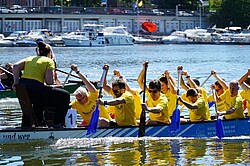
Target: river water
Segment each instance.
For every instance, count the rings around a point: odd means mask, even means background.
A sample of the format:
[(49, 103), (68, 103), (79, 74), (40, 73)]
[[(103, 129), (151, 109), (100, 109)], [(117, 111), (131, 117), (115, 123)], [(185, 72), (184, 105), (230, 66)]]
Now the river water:
[[(206, 139), (166, 138), (122, 138), (76, 139), (44, 140), (39, 140), (31, 142), (18, 142), (7, 144), (0, 144), (0, 165), (232, 165), (236, 164), (241, 165), (250, 165), (250, 137), (244, 136), (245, 137), (226, 138), (219, 140), (215, 138)], [(102, 73), (102, 66), (106, 63), (110, 65), (110, 69), (107, 80), (111, 80), (113, 70), (118, 69), (127, 80), (131, 87), (138, 88), (136, 80), (139, 73), (142, 68), (142, 64), (146, 59), (149, 63), (147, 77), (147, 81), (158, 78), (167, 68), (176, 79), (177, 75), (176, 69), (178, 65), (182, 65), (189, 73), (191, 77), (198, 78), (201, 83), (206, 79), (212, 69), (216, 70), (219, 76), (225, 78), (227, 82), (234, 79), (239, 79), (247, 70), (249, 66), (249, 60), (250, 46), (228, 45), (137, 45), (133, 46), (120, 46), (97, 48), (77, 48), (55, 47), (54, 50), (57, 58), (58, 68), (69, 73), (71, 64), (77, 64), (80, 70), (91, 80), (99, 80)], [(21, 122), (21, 113), (17, 99), (0, 99), (0, 128), (12, 126), (19, 126)], [(8, 62), (13, 63), (28, 56), (35, 55), (35, 48), (31, 47), (25, 48), (0, 48), (1, 63), (2, 65)], [(209, 85), (215, 81), (215, 78), (211, 77), (204, 86), (210, 94)], [(66, 74), (58, 73), (60, 79), (64, 81)], [(212, 107), (211, 113), (213, 116), (214, 112)], [(110, 98), (108, 95), (103, 98)], [(184, 110), (183, 114), (188, 114)]]

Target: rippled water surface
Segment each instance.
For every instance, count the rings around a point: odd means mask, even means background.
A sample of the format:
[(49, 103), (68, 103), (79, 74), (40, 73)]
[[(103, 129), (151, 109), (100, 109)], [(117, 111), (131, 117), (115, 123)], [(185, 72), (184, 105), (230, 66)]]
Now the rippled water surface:
[[(232, 165), (236, 164), (243, 165), (250, 165), (249, 157), (250, 153), (249, 148), (250, 137), (238, 137), (236, 138), (225, 138), (221, 140), (214, 138), (209, 139), (163, 138), (113, 138), (91, 139), (71, 139), (49, 140), (40, 140), (29, 142), (16, 142), (8, 144), (0, 144), (0, 165)], [(249, 67), (249, 58), (250, 46), (225, 45), (136, 45), (135, 46), (94, 48), (73, 48), (55, 47), (54, 50), (57, 58), (58, 68), (69, 73), (71, 63), (77, 64), (80, 70), (87, 75), (90, 80), (96, 80), (100, 79), (103, 64), (108, 63), (110, 67), (107, 80), (111, 80), (113, 69), (119, 69), (132, 87), (138, 88), (136, 80), (141, 69), (143, 61), (149, 61), (149, 65), (147, 75), (147, 80), (158, 78), (167, 68), (176, 79), (176, 69), (178, 65), (182, 65), (189, 73), (192, 77), (196, 77), (202, 82), (207, 78), (211, 70), (215, 69), (220, 77), (225, 78), (227, 82), (233, 79), (238, 79), (246, 72)], [(21, 113), (17, 99), (0, 99), (0, 128), (12, 126), (19, 126), (21, 122)], [(35, 55), (35, 48), (17, 48), (0, 48), (1, 64), (9, 62), (13, 63), (21, 59), (31, 55)], [(216, 80), (211, 77), (204, 86), (207, 90), (210, 84)], [(66, 75), (58, 72), (60, 80), (65, 80)], [(212, 115), (215, 110), (211, 110)]]

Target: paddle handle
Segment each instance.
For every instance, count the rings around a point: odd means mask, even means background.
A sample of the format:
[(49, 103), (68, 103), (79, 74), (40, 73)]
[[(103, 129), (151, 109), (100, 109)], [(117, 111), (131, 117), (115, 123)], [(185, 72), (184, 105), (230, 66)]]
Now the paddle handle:
[(99, 89), (100, 87), (99, 92), (98, 98), (101, 98), (102, 94), (102, 90), (105, 79), (105, 77), (107, 70), (105, 69), (103, 69), (103, 71), (100, 83), (100, 85)]
[[(139, 129), (138, 137), (142, 137), (145, 136), (145, 127), (146, 113), (144, 109), (143, 108), (140, 116), (140, 120)], [(144, 80), (143, 84), (144, 82), (143, 93), (143, 103), (145, 103), (146, 89), (146, 76), (148, 64), (147, 60), (144, 64), (144, 69), (145, 71), (144, 76)]]
[(144, 91), (143, 96), (143, 103), (145, 103), (146, 99), (145, 101), (146, 97), (146, 76), (148, 65), (148, 61), (146, 61), (145, 64), (144, 69), (145, 67), (144, 71), (145, 69), (144, 78), (144, 82), (143, 93)]
[[(64, 71), (57, 68), (56, 67), (56, 71), (58, 71), (64, 74), (69, 74), (69, 73)], [(70, 74), (70, 76), (80, 79), (82, 79), (80, 77), (73, 74)]]
[(179, 92), (180, 86), (181, 75), (182, 69), (178, 69), (178, 73), (177, 84), (177, 96), (179, 96)]
[(71, 69), (66, 78), (62, 86), (64, 89), (64, 87), (68, 80), (70, 75), (71, 75), (71, 74), (73, 70)]
[(14, 74), (4, 68), (0, 66), (0, 69), (9, 74), (13, 75)]
[(218, 118), (217, 114), (218, 110), (217, 109), (216, 98), (216, 94), (215, 89), (212, 89), (214, 101), (214, 104), (216, 116)]
[(204, 86), (204, 85), (209, 79), (212, 75), (211, 73), (204, 81), (201, 85), (200, 87)]

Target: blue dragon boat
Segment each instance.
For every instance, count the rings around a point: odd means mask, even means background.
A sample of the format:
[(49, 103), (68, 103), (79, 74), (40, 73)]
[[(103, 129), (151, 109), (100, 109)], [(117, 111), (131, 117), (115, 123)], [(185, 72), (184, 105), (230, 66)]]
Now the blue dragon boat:
[[(47, 139), (74, 138), (92, 138), (115, 137), (138, 137), (139, 126), (131, 126), (129, 127), (118, 127), (98, 128), (96, 132), (92, 134), (87, 134), (87, 127), (68, 128), (62, 129), (38, 128), (22, 129), (24, 128), (12, 128), (0, 129), (0, 142), (10, 142), (16, 140), (24, 140)], [(216, 138), (216, 120), (209, 121), (200, 122), (192, 123), (185, 123), (181, 124), (179, 131), (175, 132), (170, 132), (170, 125), (152, 126), (146, 126), (145, 133), (145, 137), (171, 137), (194, 138)], [(225, 120), (222, 121), (225, 133), (225, 137), (250, 136), (250, 123), (248, 118), (243, 119)]]

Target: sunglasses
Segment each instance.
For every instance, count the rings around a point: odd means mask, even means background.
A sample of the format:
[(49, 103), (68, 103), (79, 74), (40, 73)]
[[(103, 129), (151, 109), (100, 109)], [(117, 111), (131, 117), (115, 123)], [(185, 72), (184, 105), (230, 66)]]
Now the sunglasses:
[(114, 93), (117, 93), (121, 90), (113, 90)]
[(156, 90), (149, 90), (149, 93), (157, 93), (159, 91), (155, 89)]
[(216, 89), (218, 90), (214, 90), (217, 92), (222, 89)]
[(80, 99), (77, 99), (78, 102), (81, 102), (85, 96)]

